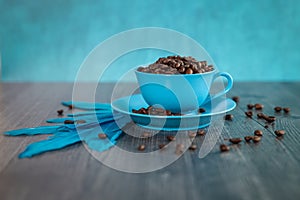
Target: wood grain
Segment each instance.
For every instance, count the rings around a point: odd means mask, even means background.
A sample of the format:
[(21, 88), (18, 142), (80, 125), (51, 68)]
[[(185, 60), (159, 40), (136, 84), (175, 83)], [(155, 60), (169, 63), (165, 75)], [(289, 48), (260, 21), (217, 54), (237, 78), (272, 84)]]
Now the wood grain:
[[(13, 199), (136, 199), (229, 199), (300, 199), (299, 187), (300, 181), (300, 150), (299, 146), (300, 138), (300, 108), (298, 99), (300, 95), (300, 83), (236, 83), (228, 97), (239, 96), (240, 100), (236, 109), (231, 112), (234, 116), (233, 121), (226, 121), (221, 135), (218, 139), (217, 144), (207, 156), (201, 159), (198, 158), (198, 151), (187, 151), (176, 161), (167, 167), (150, 173), (136, 174), (120, 172), (103, 165), (89, 154), (87, 150), (80, 144), (68, 147), (62, 150), (50, 152), (28, 159), (18, 159), (17, 155), (30, 143), (41, 139), (46, 136), (24, 137), (5, 137), (0, 134), (0, 199), (8, 200)], [(20, 84), (12, 83), (1, 83), (0, 88), (0, 131), (45, 124), (44, 119), (56, 117), (56, 110), (61, 108), (60, 101), (72, 99), (72, 84), (52, 83), (24, 83)], [(146, 144), (148, 151), (156, 150), (159, 144), (167, 142), (165, 136), (170, 133), (162, 132), (149, 139), (143, 139), (126, 135), (119, 140), (118, 147), (134, 152), (139, 144)], [(263, 112), (269, 115), (274, 115), (277, 119), (274, 125), (264, 129), (265, 123), (254, 115), (252, 120), (244, 115), (247, 103), (260, 103), (264, 104)], [(229, 144), (228, 138), (252, 135), (257, 128), (263, 131), (262, 141), (256, 144), (243, 142), (238, 145), (231, 145), (231, 151), (224, 153), (220, 153), (218, 145), (222, 143)], [(99, 85), (96, 97), (99, 101), (109, 102), (113, 89), (113, 84)], [(282, 113), (278, 114), (273, 111), (274, 106), (291, 107), (291, 113), (287, 114)], [(276, 129), (286, 129), (286, 135), (281, 139), (276, 138), (273, 132)], [(200, 148), (204, 140), (204, 136), (197, 136), (194, 141)], [(142, 134), (145, 130), (137, 128), (131, 130), (135, 135)], [(122, 96), (130, 93), (125, 84)], [(253, 110), (254, 114), (258, 112)]]

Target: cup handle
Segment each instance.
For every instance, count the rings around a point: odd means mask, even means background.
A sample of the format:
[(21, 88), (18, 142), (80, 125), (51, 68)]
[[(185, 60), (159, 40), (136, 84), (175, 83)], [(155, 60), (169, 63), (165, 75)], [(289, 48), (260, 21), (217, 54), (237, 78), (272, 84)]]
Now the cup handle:
[(215, 80), (215, 79), (221, 76), (227, 79), (227, 85), (224, 90), (221, 91), (215, 94), (210, 97), (209, 97), (205, 100), (203, 104), (207, 103), (207, 102), (219, 97), (225, 94), (232, 88), (233, 84), (233, 79), (231, 75), (229, 73), (225, 72), (219, 72), (215, 74), (212, 81), (213, 83)]

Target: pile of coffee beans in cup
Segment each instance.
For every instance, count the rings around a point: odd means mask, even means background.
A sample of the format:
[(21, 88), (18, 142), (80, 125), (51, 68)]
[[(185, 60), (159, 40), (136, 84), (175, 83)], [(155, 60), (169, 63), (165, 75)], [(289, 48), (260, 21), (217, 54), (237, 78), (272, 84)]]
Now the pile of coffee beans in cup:
[(213, 65), (209, 65), (208, 66), (207, 61), (198, 61), (194, 58), (190, 56), (186, 57), (182, 57), (177, 55), (178, 56), (173, 56), (163, 57), (159, 58), (156, 62), (146, 67), (139, 67), (137, 70), (141, 72), (151, 73), (158, 74), (193, 74), (204, 73), (209, 72), (214, 70), (214, 69)]

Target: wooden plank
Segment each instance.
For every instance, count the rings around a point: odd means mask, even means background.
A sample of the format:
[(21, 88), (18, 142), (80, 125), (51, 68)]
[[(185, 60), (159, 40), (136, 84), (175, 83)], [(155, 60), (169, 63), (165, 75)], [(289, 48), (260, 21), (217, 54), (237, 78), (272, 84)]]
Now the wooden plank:
[[(300, 195), (298, 188), (300, 182), (299, 175), (300, 166), (299, 155), (299, 118), (296, 118), (299, 112), (298, 100), (300, 83), (294, 83), (284, 84), (280, 83), (237, 83), (229, 96), (238, 95), (241, 99), (237, 109), (231, 112), (234, 116), (234, 121), (226, 121), (221, 135), (211, 153), (203, 159), (198, 159), (198, 151), (188, 151), (174, 163), (165, 168), (154, 172), (142, 174), (134, 174), (119, 172), (107, 167), (96, 160), (79, 144), (59, 151), (51, 152), (29, 159), (19, 160), (16, 156), (25, 145), (37, 139), (36, 137), (6, 138), (0, 138), (0, 153), (0, 161), (4, 163), (0, 169), (0, 199), (125, 199), (133, 199), (137, 198), (150, 199), (214, 199), (218, 198), (237, 199), (297, 199)], [(16, 84), (8, 85), (1, 85), (0, 105), (5, 107), (6, 112), (1, 112), (0, 124), (3, 129), (38, 125), (46, 118), (55, 117), (60, 101), (70, 99), (72, 85), (64, 84), (26, 84), (22, 85)], [(275, 115), (272, 108), (276, 105), (290, 106), (292, 111), (289, 116), (280, 113), (273, 129), (285, 127), (287, 133), (282, 140), (278, 140), (272, 133), (272, 125), (268, 130), (262, 127), (266, 124), (261, 120), (257, 120), (255, 116), (251, 119), (245, 117), (246, 104), (255, 102), (265, 104), (263, 112)], [(118, 147), (135, 152), (138, 145), (142, 143), (147, 144), (148, 150), (157, 148), (158, 144), (165, 142), (165, 135), (170, 133), (165, 132), (147, 140), (125, 135), (118, 143)], [(228, 142), (225, 138), (240, 137), (253, 133), (256, 128), (265, 131), (262, 141), (257, 144), (243, 142), (239, 145), (232, 145), (230, 152), (220, 153), (219, 144)], [(113, 85), (103, 86), (98, 96), (99, 101), (110, 101), (109, 95), (104, 97), (103, 94), (112, 94)], [(204, 137), (197, 136), (195, 140), (199, 147), (203, 144)], [(13, 112), (20, 112), (23, 117), (16, 117)], [(125, 86), (122, 95), (128, 92)], [(49, 93), (43, 93), (46, 87)], [(134, 130), (141, 133), (145, 130)], [(17, 123), (11, 123), (14, 119)]]

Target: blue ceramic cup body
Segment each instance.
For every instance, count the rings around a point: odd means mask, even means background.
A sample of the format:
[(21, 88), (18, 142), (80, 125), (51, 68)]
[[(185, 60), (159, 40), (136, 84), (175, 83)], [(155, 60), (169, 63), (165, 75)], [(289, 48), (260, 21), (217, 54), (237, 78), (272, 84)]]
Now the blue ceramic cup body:
[[(173, 112), (180, 112), (182, 113), (196, 110), (202, 105), (213, 99), (225, 94), (232, 88), (233, 82), (231, 75), (225, 72), (218, 72), (214, 70), (210, 72), (195, 74), (178, 74), (174, 75), (164, 74), (155, 74), (151, 73), (141, 72), (136, 69), (135, 72), (137, 78), (141, 93), (146, 102), (150, 105), (156, 105), (164, 108)], [(217, 93), (213, 95), (209, 95), (210, 89), (212, 84), (214, 80), (221, 76), (227, 79), (227, 86)]]

